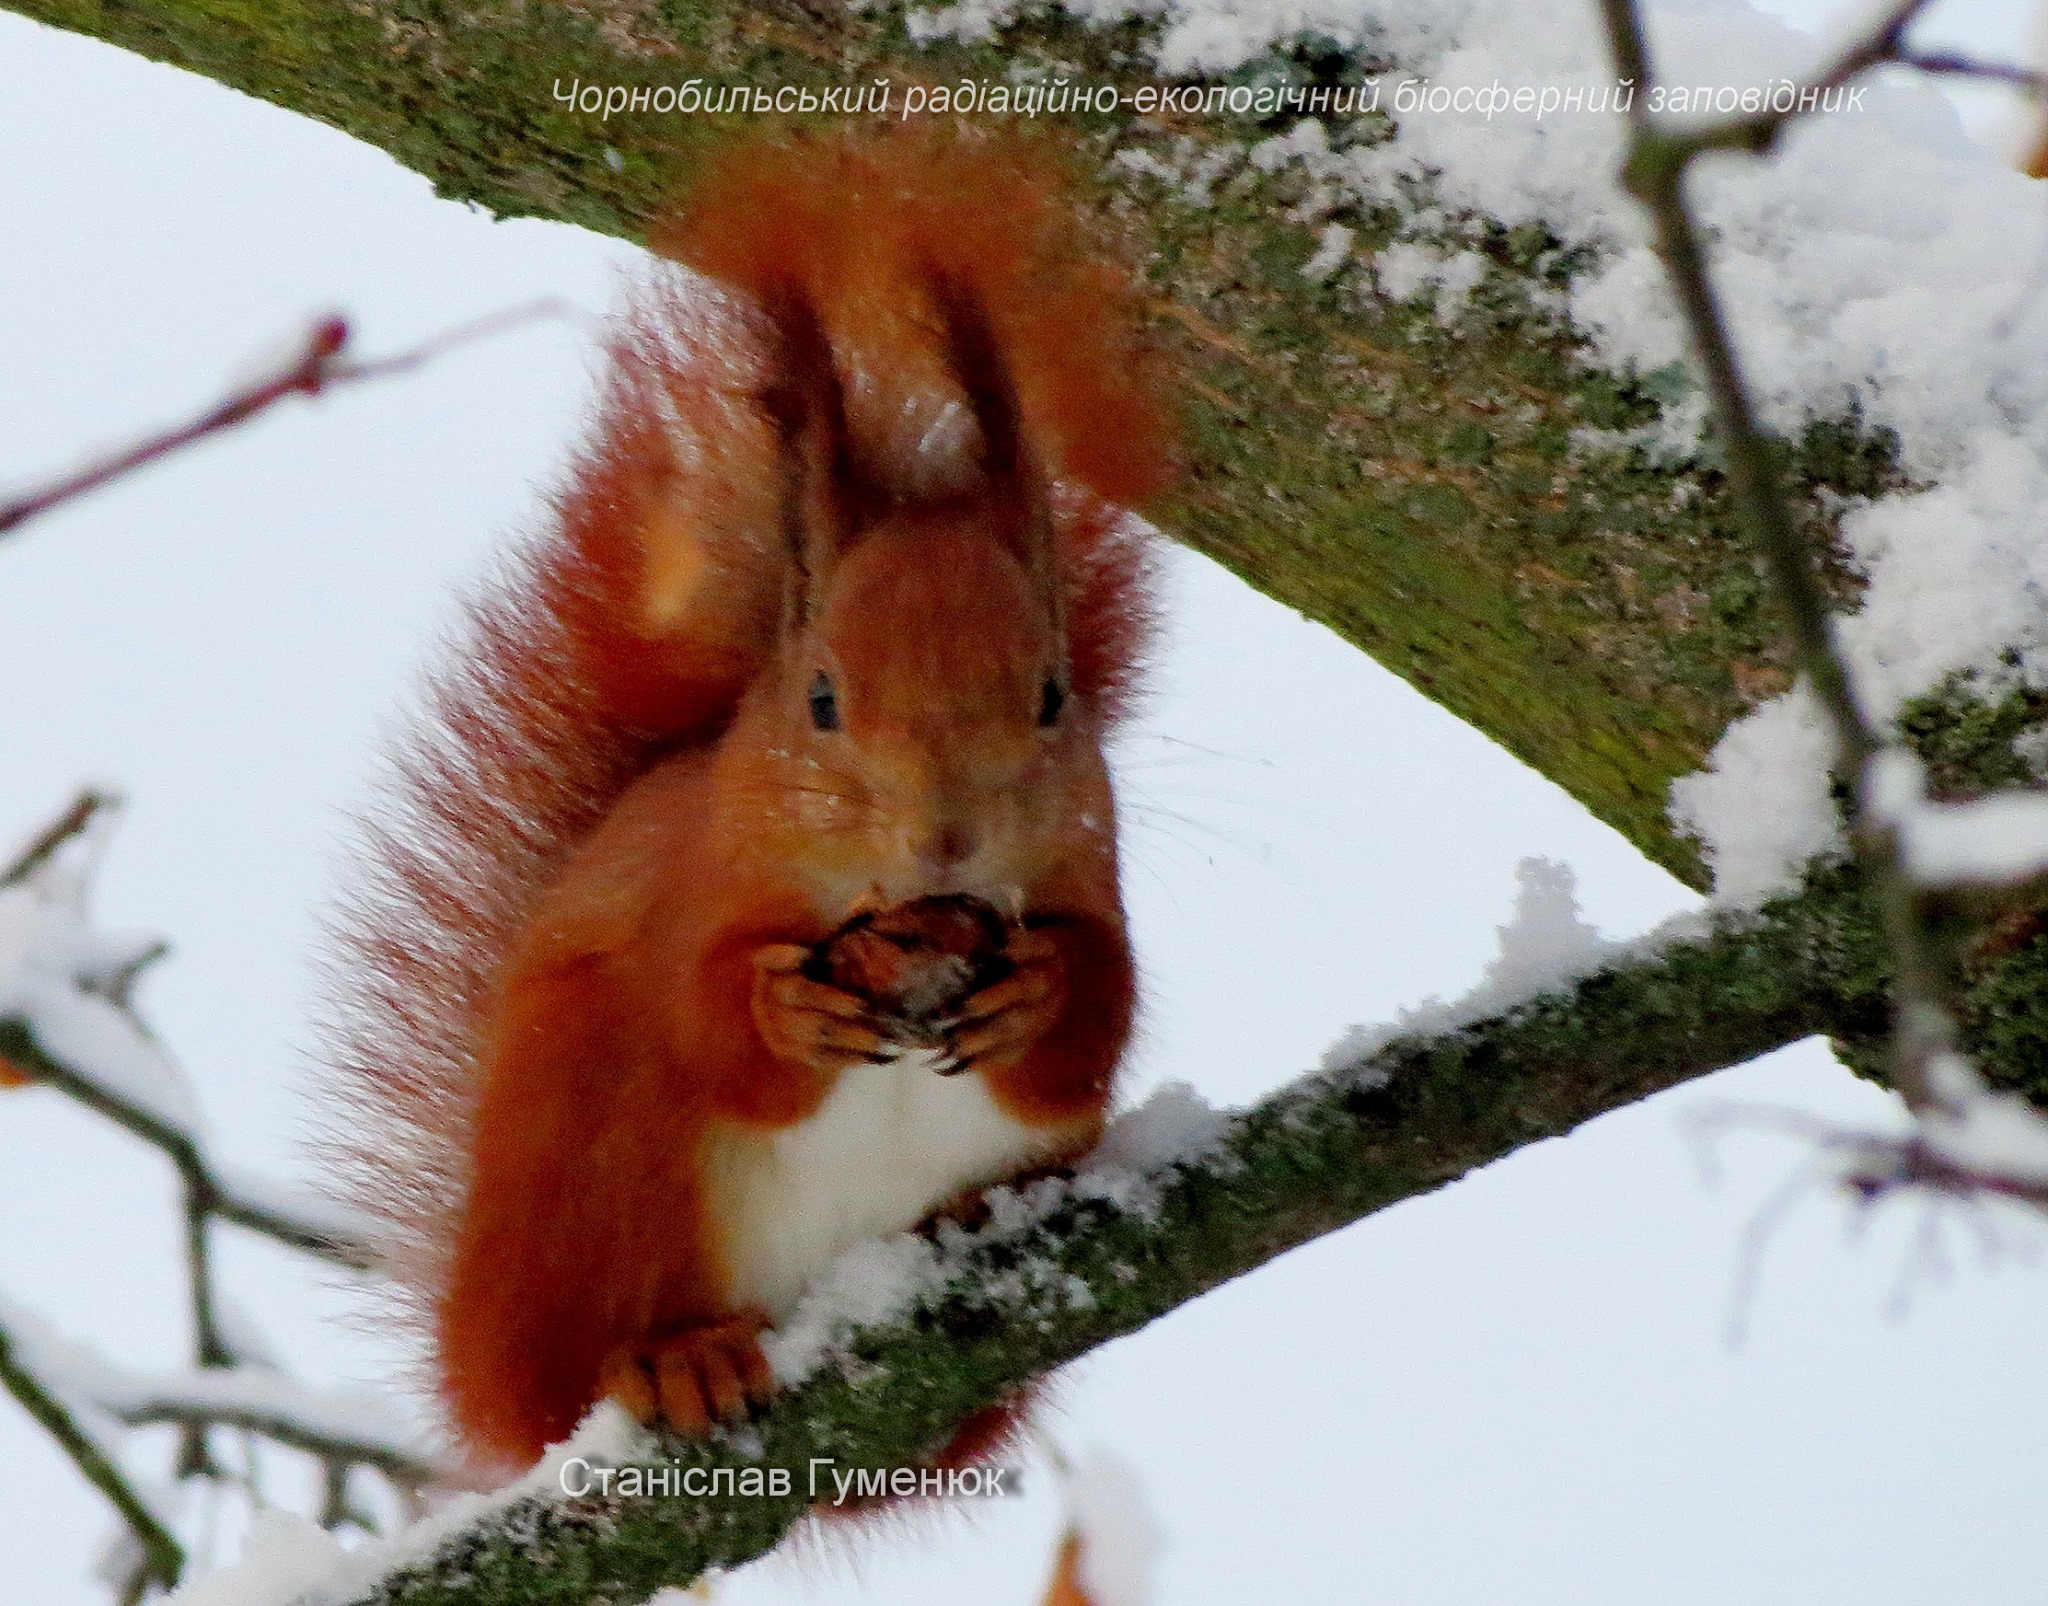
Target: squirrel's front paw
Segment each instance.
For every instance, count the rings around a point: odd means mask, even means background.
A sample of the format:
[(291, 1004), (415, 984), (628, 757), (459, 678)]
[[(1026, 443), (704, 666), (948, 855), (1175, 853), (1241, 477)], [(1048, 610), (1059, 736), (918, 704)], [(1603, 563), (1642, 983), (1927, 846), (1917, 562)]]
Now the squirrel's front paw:
[(875, 1024), (870, 1006), (855, 995), (801, 973), (812, 951), (799, 944), (773, 944), (754, 953), (753, 1019), (764, 1044), (782, 1061), (828, 1074), (885, 1057), (885, 1038)]
[(1060, 1016), (1066, 996), (1064, 957), (1057, 943), (1043, 933), (1026, 930), (1013, 932), (1003, 953), (1010, 966), (1008, 975), (966, 997), (947, 1036), (948, 1064), (943, 1068), (946, 1075), (972, 1069), (1004, 1069), (1017, 1063)]
[(705, 1437), (714, 1422), (736, 1423), (745, 1419), (751, 1406), (763, 1405), (774, 1395), (775, 1381), (758, 1339), (768, 1322), (764, 1313), (749, 1309), (720, 1320), (659, 1338), (649, 1338), (614, 1351), (600, 1370), (599, 1388), (645, 1425), (664, 1420), (674, 1431), (688, 1437)]

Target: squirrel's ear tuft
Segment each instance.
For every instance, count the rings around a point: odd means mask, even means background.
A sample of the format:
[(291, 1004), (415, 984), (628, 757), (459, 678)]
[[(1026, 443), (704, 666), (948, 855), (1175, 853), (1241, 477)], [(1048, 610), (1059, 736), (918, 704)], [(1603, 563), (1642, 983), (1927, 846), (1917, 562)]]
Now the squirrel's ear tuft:
[(985, 491), (1010, 517), (997, 528), (1041, 592), (1051, 617), (1058, 623), (1063, 599), (1047, 475), (1028, 432), (1010, 362), (995, 335), (978, 288), (970, 281), (937, 269), (929, 274), (931, 293), (945, 329), (947, 361), (974, 417), (980, 439), (979, 468)]
[(869, 479), (910, 503), (970, 491), (982, 454), (931, 288), (940, 279), (977, 303), (1008, 366), (1021, 413), (1048, 480), (1079, 485), (1112, 504), (1137, 509), (1170, 478), (1173, 468), (1161, 365), (1146, 348), (1140, 278), (1089, 206), (1090, 181), (1050, 137), (930, 121), (814, 134), (740, 137), (705, 161), (678, 208), (650, 229), (650, 246), (767, 307), (795, 295), (814, 308), (843, 382), (847, 445)]
[(844, 549), (884, 510), (891, 498), (864, 475), (849, 437), (844, 394), (829, 339), (815, 305), (798, 289), (775, 294), (764, 307), (774, 332), (773, 374), (761, 401), (778, 437), (779, 527), (790, 561), (788, 606), (794, 623), (808, 619)]

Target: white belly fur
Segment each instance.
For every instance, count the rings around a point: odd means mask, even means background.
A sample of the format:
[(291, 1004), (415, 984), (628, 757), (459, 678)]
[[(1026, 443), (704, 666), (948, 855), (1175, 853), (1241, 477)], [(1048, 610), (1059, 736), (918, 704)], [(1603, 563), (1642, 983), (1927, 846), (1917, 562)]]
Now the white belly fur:
[(1072, 1145), (1077, 1133), (1067, 1126), (1041, 1127), (1020, 1122), (999, 1108), (977, 1072), (941, 1077), (925, 1053), (914, 1052), (892, 1063), (851, 1067), (811, 1118), (776, 1130), (727, 1129), (711, 1137), (704, 1170), (711, 1220), (720, 1224), (733, 1305), (758, 1305), (777, 1321), (790, 1313), (808, 1281), (849, 1247), (863, 1240), (909, 1229), (958, 1194), (1049, 1159)]

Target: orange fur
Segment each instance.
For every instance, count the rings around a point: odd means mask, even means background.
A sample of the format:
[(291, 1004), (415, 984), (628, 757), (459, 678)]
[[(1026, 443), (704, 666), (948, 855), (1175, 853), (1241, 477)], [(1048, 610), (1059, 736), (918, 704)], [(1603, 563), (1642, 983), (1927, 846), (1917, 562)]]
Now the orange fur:
[[(340, 1157), (350, 1191), (388, 1226), (393, 1275), (434, 1348), (434, 1376), (459, 1438), (482, 1466), (518, 1467), (565, 1433), (622, 1365), (651, 1368), (620, 1397), (668, 1399), (661, 1355), (689, 1354), (703, 1401), (731, 1400), (732, 1367), (696, 1339), (737, 1315), (730, 1232), (705, 1157), (805, 1123), (858, 1060), (786, 956), (823, 939), (863, 901), (1002, 888), (1031, 966), (996, 1000), (975, 1070), (1003, 1118), (1044, 1136), (1042, 1159), (1072, 1156), (1097, 1130), (1134, 1005), (1101, 740), (1125, 709), (1150, 616), (1144, 547), (1119, 516), (1165, 479), (1168, 446), (1121, 275), (1074, 241), (1075, 215), (1048, 160), (1015, 142), (960, 129), (744, 143), (713, 167), (654, 243), (720, 286), (665, 273), (642, 288), (613, 338), (593, 430), (553, 502), (552, 524), (482, 597), (396, 758), (357, 894), (339, 924), (332, 1037), (350, 1118)], [(806, 699), (827, 670), (845, 694), (844, 729), (821, 729)], [(805, 484), (806, 554), (799, 568), (788, 539), (791, 476)], [(1073, 705), (1051, 728), (1031, 712), (1054, 677)], [(1023, 466), (1000, 467), (1007, 405)], [(996, 355), (995, 377), (975, 372), (978, 329)], [(860, 509), (833, 537), (829, 507)]]

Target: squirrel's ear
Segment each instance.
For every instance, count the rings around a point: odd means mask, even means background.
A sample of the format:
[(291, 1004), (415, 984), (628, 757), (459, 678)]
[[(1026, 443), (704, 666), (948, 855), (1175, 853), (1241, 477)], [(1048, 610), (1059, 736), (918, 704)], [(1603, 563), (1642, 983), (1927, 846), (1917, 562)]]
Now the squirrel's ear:
[(1002, 535), (1039, 588), (1057, 630), (1063, 618), (1063, 594), (1046, 475), (1026, 429), (1014, 379), (989, 323), (986, 306), (973, 286), (948, 274), (929, 273), (933, 298), (945, 326), (951, 368), (964, 391), (982, 437), (982, 471), (995, 500), (1012, 511), (1015, 519)]
[(778, 297), (767, 306), (775, 343), (774, 378), (763, 397), (763, 406), (777, 432), (782, 536), (789, 556), (786, 618), (799, 629), (814, 611), (839, 556), (871, 516), (873, 497), (865, 495), (850, 447), (842, 393), (829, 342), (815, 306), (802, 295)]

